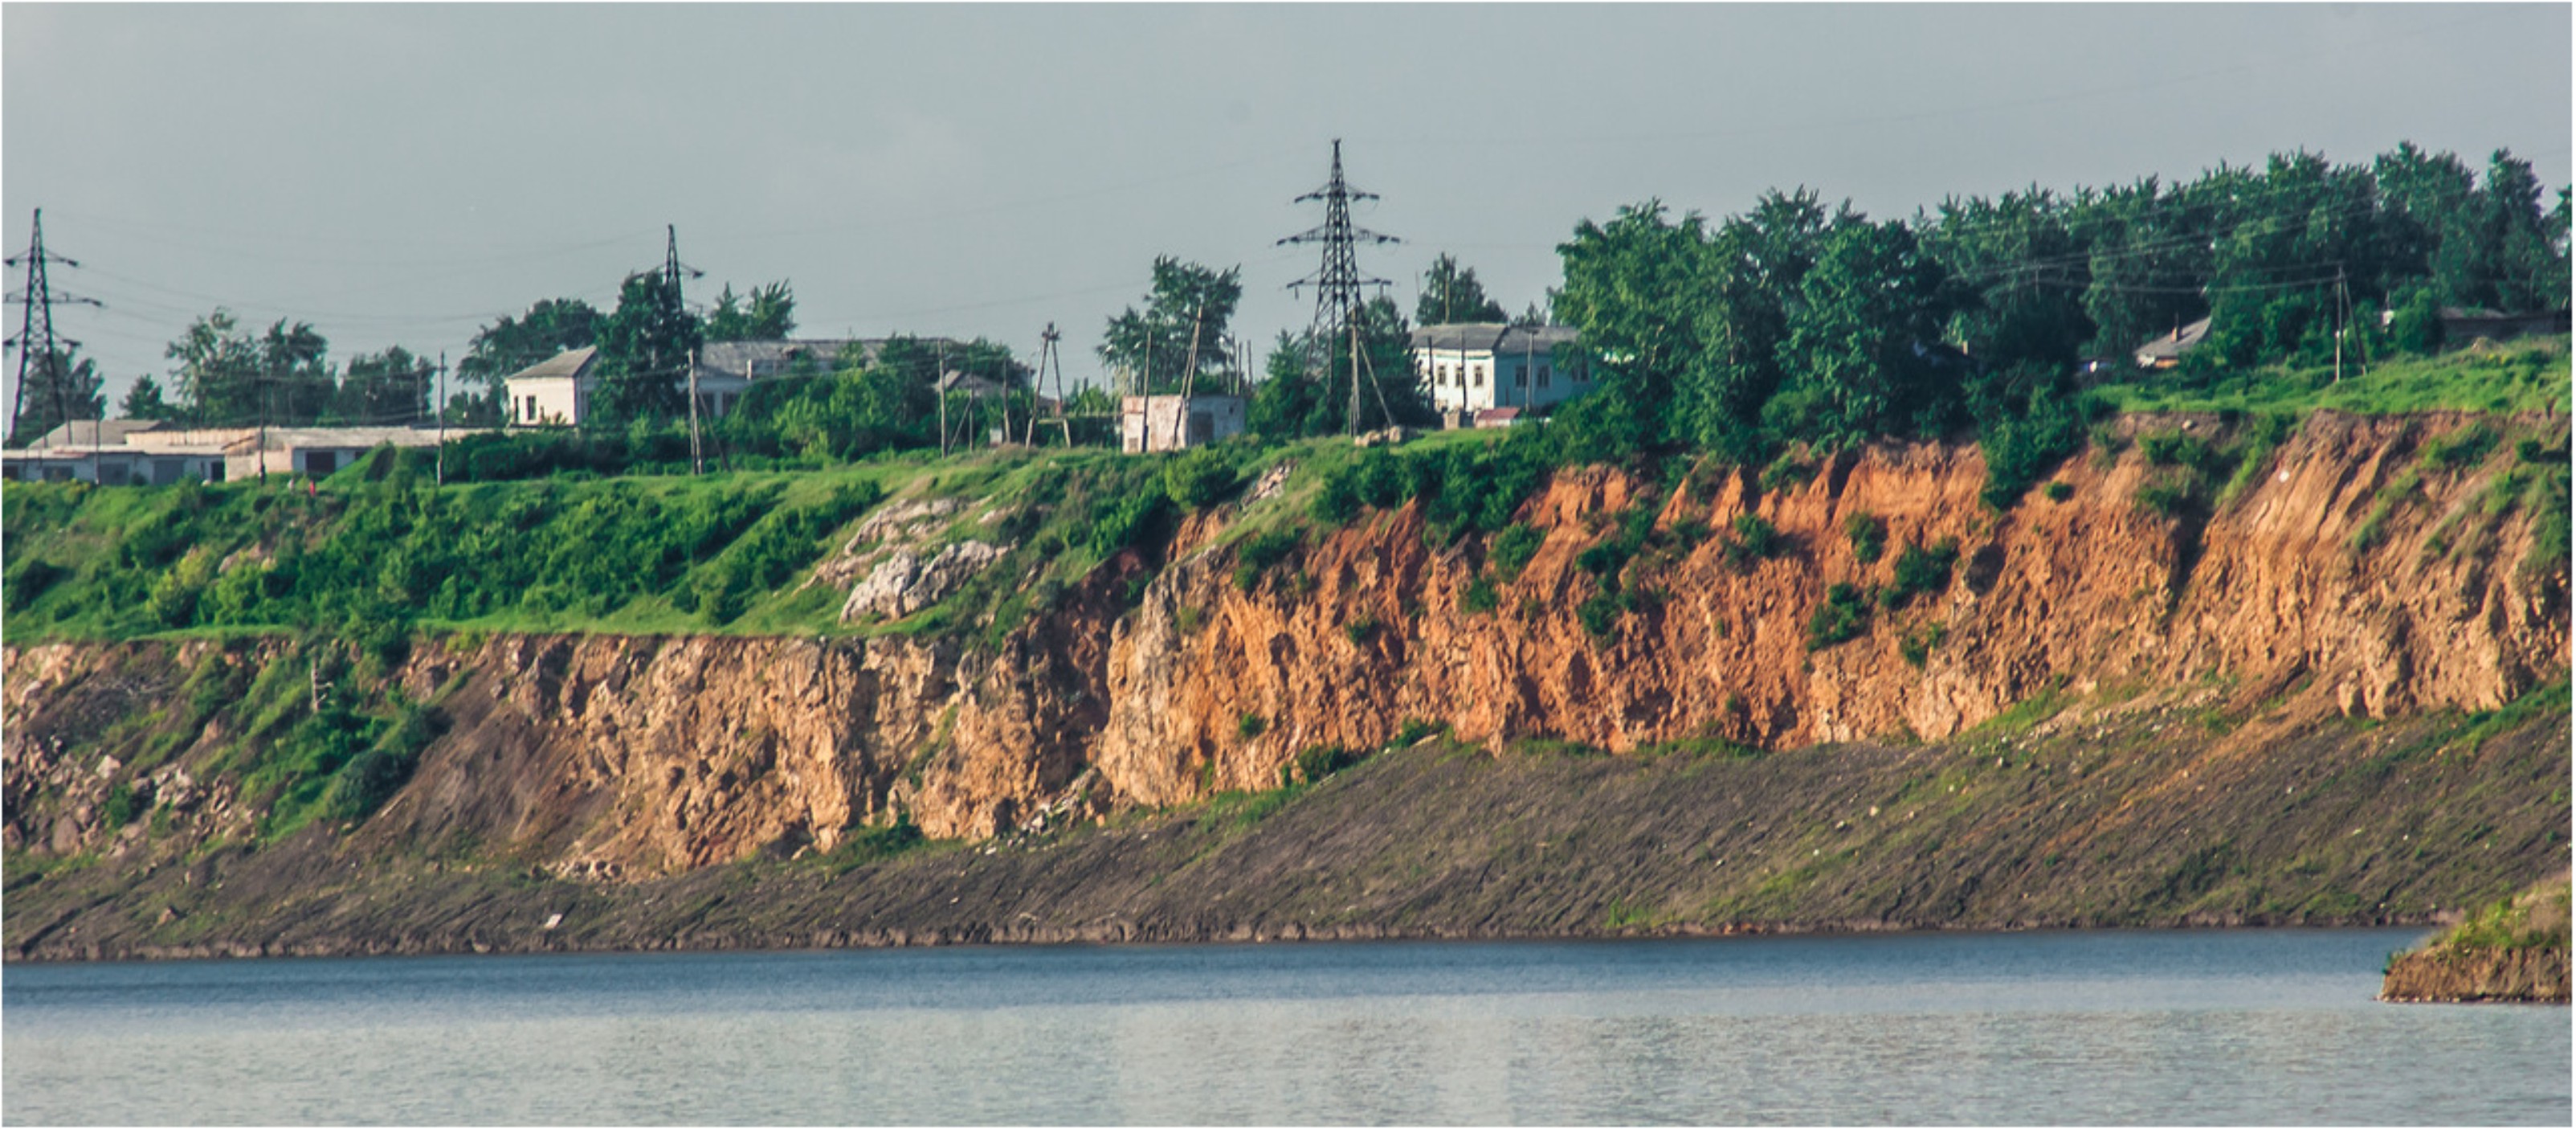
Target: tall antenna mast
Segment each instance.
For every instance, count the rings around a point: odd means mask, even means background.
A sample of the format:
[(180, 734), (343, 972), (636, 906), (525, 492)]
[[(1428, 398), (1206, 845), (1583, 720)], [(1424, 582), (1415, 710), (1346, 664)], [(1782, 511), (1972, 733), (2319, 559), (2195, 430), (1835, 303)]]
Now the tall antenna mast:
[(29, 379), (32, 374), (43, 379), (47, 387), (41, 392), (52, 398), (56, 427), (70, 422), (66, 384), (71, 374), (61, 371), (59, 351), (64, 347), (78, 348), (80, 342), (56, 336), (51, 313), (55, 304), (82, 304), (102, 306), (97, 300), (52, 292), (46, 267), (53, 262), (77, 268), (77, 261), (47, 252), (42, 239), (41, 208), (34, 209), (31, 247), (26, 253), (5, 259), (7, 266), (27, 265), (28, 273), (24, 291), (9, 298), (27, 307), (20, 334), (6, 340), (6, 345), (20, 351), (9, 434), (12, 440), (23, 438), (22, 425), (26, 415)]
[(1288, 284), (1293, 294), (1299, 287), (1314, 286), (1317, 306), (1307, 340), (1309, 374), (1322, 367), (1325, 389), (1331, 388), (1330, 343), (1347, 333), (1353, 337), (1352, 396), (1347, 429), (1356, 436), (1360, 413), (1358, 334), (1363, 287), (1392, 285), (1388, 280), (1361, 275), (1356, 262), (1356, 246), (1362, 242), (1378, 245), (1400, 242), (1397, 238), (1358, 228), (1351, 223), (1349, 204), (1354, 200), (1376, 200), (1377, 194), (1351, 188), (1344, 178), (1339, 139), (1334, 139), (1331, 174), (1326, 186), (1295, 198), (1296, 204), (1321, 200), (1327, 209), (1323, 225), (1277, 241), (1277, 245), (1320, 243), (1324, 247), (1318, 272)]

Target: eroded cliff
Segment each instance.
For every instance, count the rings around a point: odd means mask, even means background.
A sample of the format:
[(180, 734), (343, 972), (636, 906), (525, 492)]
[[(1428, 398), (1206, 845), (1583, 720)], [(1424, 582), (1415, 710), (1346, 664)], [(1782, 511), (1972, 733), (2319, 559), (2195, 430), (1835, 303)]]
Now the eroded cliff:
[[(1418, 505), (1372, 512), (1341, 528), (1313, 530), (1272, 568), (1237, 568), (1244, 528), (1301, 518), (1296, 497), (1219, 506), (1190, 516), (1166, 543), (1124, 552), (992, 643), (940, 631), (791, 639), (726, 636), (454, 636), (421, 641), (385, 676), (441, 720), (408, 783), (348, 835), (361, 847), (428, 857), (506, 855), (565, 878), (634, 882), (756, 856), (832, 850), (858, 831), (906, 818), (933, 838), (983, 839), (1020, 828), (1275, 786), (1301, 749), (1383, 745), (1410, 719), (1444, 724), (1468, 743), (1544, 737), (1618, 752), (1687, 739), (1777, 750), (1835, 741), (1946, 739), (2042, 692), (2185, 686), (2259, 711), (2284, 734), (2338, 713), (2371, 719), (2497, 707), (2567, 669), (2566, 525), (2524, 501), (2534, 476), (2565, 473), (2516, 451), (2531, 436), (2563, 461), (2565, 421), (2315, 415), (2233, 481), (2177, 488), (2182, 501), (2151, 504), (2184, 466), (2140, 437), (2210, 437), (2216, 419), (2134, 420), (2007, 512), (1980, 503), (1985, 470), (1974, 448), (1923, 444), (1850, 451), (1764, 488), (1756, 471), (1703, 468), (1658, 479), (1602, 467), (1557, 475), (1519, 514), (1543, 538), (1517, 576), (1501, 577), (1489, 537), (1433, 544)], [(13, 646), (7, 651), (7, 834), (13, 851), (150, 855), (152, 840), (252, 835), (256, 784), (226, 770), (222, 725), (196, 732), (169, 701), (210, 666), (273, 666), (289, 644), (255, 640)], [(1604, 582), (1583, 559), (1644, 503), (1658, 532), (1618, 573), (1635, 598), (1607, 617), (1583, 609)], [(1904, 549), (1952, 548), (1956, 563), (1911, 601), (1885, 599)], [(1810, 623), (1840, 584), (1861, 597), (1856, 635), (1819, 645)], [(868, 586), (882, 547), (852, 542), (850, 559), (817, 571), (842, 589)], [(1749, 514), (1777, 533), (1766, 554), (1740, 551), (1725, 534)], [(1886, 550), (1865, 563), (1850, 531), (1856, 514), (1882, 525)], [(2224, 755), (2261, 756), (2259, 732), (2218, 743)]]

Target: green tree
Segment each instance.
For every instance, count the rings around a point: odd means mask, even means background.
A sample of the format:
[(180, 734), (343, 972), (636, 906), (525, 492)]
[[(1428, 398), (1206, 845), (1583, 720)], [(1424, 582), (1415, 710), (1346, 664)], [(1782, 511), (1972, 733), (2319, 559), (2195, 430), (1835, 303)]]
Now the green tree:
[(703, 341), (703, 326), (684, 306), (678, 282), (659, 272), (640, 272), (625, 278), (616, 310), (600, 323), (597, 337), (601, 395), (599, 404), (610, 419), (667, 419), (686, 410), (685, 394), (681, 386), (694, 351)]
[(1156, 394), (1218, 388), (1227, 363), (1223, 341), (1241, 295), (1240, 267), (1219, 271), (1166, 256), (1154, 260), (1152, 288), (1142, 312), (1131, 306), (1109, 319), (1098, 354), (1109, 367)]
[(417, 423), (427, 420), (435, 375), (434, 365), (396, 344), (380, 354), (359, 354), (348, 360), (342, 380), (337, 415), (351, 424), (393, 426)]
[(752, 290), (748, 296), (737, 297), (728, 283), (722, 290), (705, 324), (705, 340), (711, 342), (785, 340), (794, 330), (794, 300), (788, 281), (781, 280)]
[(595, 345), (601, 318), (597, 310), (578, 299), (548, 299), (537, 302), (518, 318), (505, 316), (478, 331), (455, 370), (459, 384), (497, 391), (500, 382), (511, 374), (564, 351)]
[(1418, 299), (1414, 320), (1421, 325), (1498, 322), (1506, 321), (1505, 309), (1488, 297), (1472, 268), (1461, 268), (1454, 257), (1445, 253), (1438, 256), (1424, 276), (1424, 287)]
[(302, 425), (320, 422), (333, 405), (337, 392), (337, 378), (327, 359), (328, 342), (312, 325), (280, 318), (258, 340), (259, 366), (271, 424)]
[(242, 331), (229, 311), (220, 308), (193, 321), (180, 338), (166, 347), (165, 356), (179, 363), (171, 375), (184, 404), (182, 419), (201, 426), (242, 425), (260, 419), (263, 359), (259, 344)]
[(1882, 434), (1937, 431), (1957, 407), (1955, 366), (1939, 346), (1941, 331), (1956, 302), (1945, 274), (1903, 223), (1874, 223), (1852, 217), (1836, 224), (1800, 284), (1782, 345), (1783, 366), (1798, 396), (1799, 410), (1788, 414), (1791, 437), (1849, 443)]
[(160, 385), (150, 373), (140, 376), (120, 405), (120, 413), (123, 418), (138, 420), (169, 420), (178, 418), (179, 414), (177, 407), (166, 402)]
[(72, 347), (53, 350), (30, 367), (26, 386), (20, 393), (23, 411), (15, 423), (16, 429), (7, 437), (7, 447), (24, 447), (68, 420), (97, 420), (104, 414), (103, 380), (92, 359), (75, 357)]

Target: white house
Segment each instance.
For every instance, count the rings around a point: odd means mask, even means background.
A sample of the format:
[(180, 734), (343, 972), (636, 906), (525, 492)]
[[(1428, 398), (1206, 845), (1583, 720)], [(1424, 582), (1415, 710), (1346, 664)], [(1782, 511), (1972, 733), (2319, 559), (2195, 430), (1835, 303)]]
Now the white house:
[(591, 399), (600, 380), (595, 373), (598, 350), (595, 346), (565, 351), (504, 378), (504, 420), (511, 427), (576, 426), (589, 417)]
[(1247, 404), (1245, 397), (1226, 395), (1122, 396), (1121, 450), (1126, 453), (1162, 452), (1209, 445), (1245, 431)]
[(1410, 343), (1416, 379), (1428, 390), (1434, 408), (1459, 416), (1500, 408), (1534, 408), (1554, 404), (1589, 391), (1594, 385), (1579, 363), (1561, 368), (1555, 348), (1577, 340), (1577, 330), (1564, 326), (1519, 327), (1498, 323), (1466, 323), (1427, 326), (1414, 331)]

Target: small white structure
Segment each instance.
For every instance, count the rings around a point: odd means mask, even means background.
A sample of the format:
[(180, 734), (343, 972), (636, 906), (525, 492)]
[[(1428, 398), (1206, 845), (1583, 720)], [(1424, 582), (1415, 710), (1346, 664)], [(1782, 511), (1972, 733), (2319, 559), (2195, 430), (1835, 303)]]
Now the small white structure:
[(565, 351), (504, 378), (504, 420), (510, 427), (577, 426), (588, 418), (591, 397), (600, 379), (595, 374), (598, 350), (595, 346)]
[(1128, 453), (1166, 452), (1208, 445), (1242, 433), (1246, 427), (1247, 399), (1231, 395), (1159, 395), (1121, 397), (1121, 451)]
[(1415, 374), (1437, 410), (1465, 415), (1497, 408), (1533, 408), (1554, 404), (1592, 390), (1593, 384), (1578, 362), (1571, 368), (1560, 367), (1556, 347), (1576, 340), (1578, 332), (1567, 326), (1518, 327), (1499, 323), (1467, 323), (1426, 326), (1412, 333), (1411, 350)]

